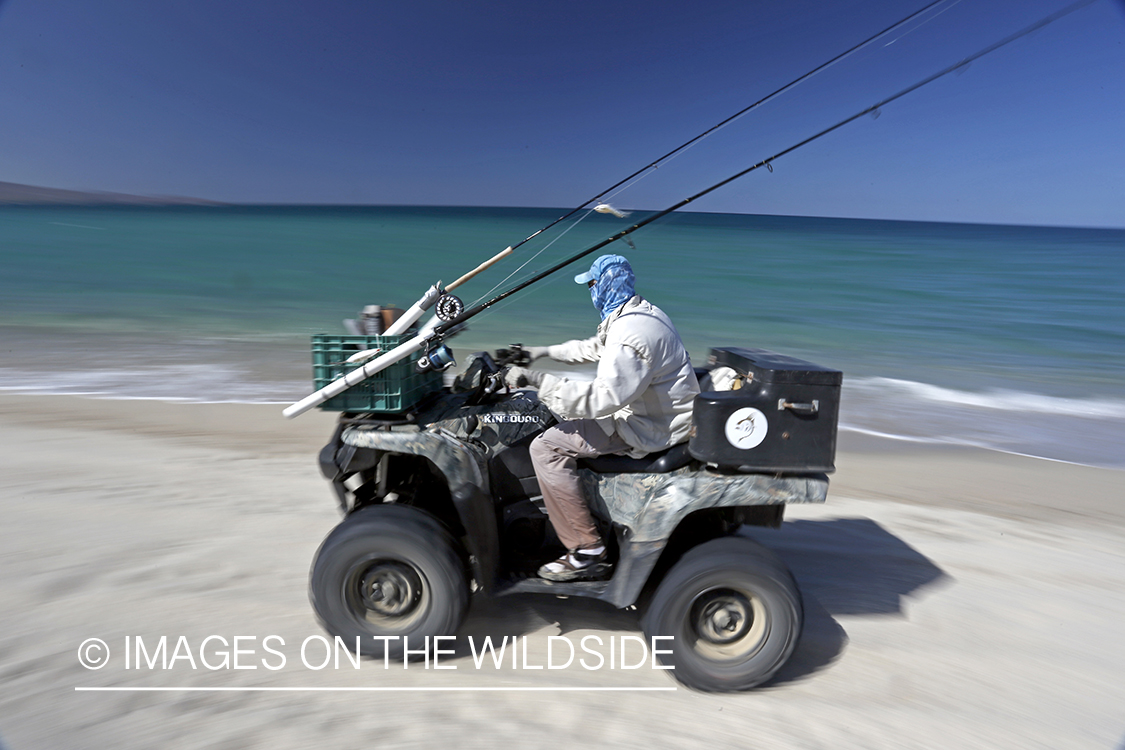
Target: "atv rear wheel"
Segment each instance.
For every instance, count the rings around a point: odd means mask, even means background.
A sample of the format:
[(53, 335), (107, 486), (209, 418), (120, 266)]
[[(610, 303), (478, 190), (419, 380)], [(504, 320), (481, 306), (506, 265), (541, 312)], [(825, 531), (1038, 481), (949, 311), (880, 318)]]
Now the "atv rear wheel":
[(310, 599), (317, 615), (330, 635), (340, 636), (350, 649), (359, 635), (361, 652), (378, 657), (401, 658), (405, 647), (420, 653), (427, 636), (455, 635), (467, 608), (469, 589), (464, 566), (454, 538), (435, 518), (416, 508), (391, 504), (367, 506), (351, 514), (326, 537), (315, 557), (310, 578)]
[(741, 691), (766, 681), (786, 662), (796, 646), (802, 624), (802, 608), (799, 590), (790, 572), (774, 554), (746, 537), (725, 537), (705, 543), (687, 552), (660, 583), (642, 622), (646, 636), (675, 636), (671, 644), (661, 644), (673, 652), (660, 658), (665, 665), (675, 667), (671, 674), (686, 686), (705, 691)]

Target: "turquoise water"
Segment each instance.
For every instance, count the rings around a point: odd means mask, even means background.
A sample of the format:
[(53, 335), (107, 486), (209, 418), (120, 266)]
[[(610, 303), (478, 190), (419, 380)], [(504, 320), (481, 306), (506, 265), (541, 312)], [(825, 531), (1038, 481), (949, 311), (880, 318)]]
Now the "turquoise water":
[[(1012, 227), (683, 213), (671, 215), (631, 235), (636, 249), (617, 243), (609, 249), (629, 256), (638, 274), (638, 290), (670, 313), (697, 362), (713, 344), (774, 348), (845, 372), (842, 427), (914, 440), (963, 443), (1081, 463), (1125, 467), (1125, 230)], [(0, 207), (0, 388), (9, 392), (80, 393), (104, 397), (289, 402), (309, 391), (308, 334), (342, 331), (341, 322), (367, 304), (410, 305), (432, 282), (452, 280), (556, 218), (562, 211), (535, 209), (377, 208), (36, 208)], [(516, 295), (478, 317), (451, 344), (458, 354), (512, 343), (541, 344), (590, 335), (598, 320), (586, 291), (569, 280), (588, 260)], [(592, 213), (576, 224), (564, 222), (457, 291), (468, 303), (489, 296), (629, 225), (629, 221)]]

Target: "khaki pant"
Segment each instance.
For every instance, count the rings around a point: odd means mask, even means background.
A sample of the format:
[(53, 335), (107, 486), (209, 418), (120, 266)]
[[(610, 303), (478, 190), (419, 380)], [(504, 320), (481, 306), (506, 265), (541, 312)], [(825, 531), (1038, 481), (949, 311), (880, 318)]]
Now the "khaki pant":
[(530, 455), (551, 523), (563, 545), (570, 550), (597, 544), (601, 539), (596, 529), (586, 500), (583, 495), (576, 459), (628, 451), (632, 448), (617, 435), (607, 436), (594, 420), (584, 419), (565, 422), (549, 429), (533, 441), (530, 447)]

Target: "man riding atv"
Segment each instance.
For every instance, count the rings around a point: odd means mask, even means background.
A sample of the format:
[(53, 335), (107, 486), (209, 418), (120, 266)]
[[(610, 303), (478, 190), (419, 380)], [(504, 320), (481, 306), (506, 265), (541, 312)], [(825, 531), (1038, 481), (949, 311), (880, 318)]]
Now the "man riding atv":
[(577, 459), (622, 453), (637, 457), (669, 448), (688, 439), (694, 398), (700, 393), (697, 378), (682, 341), (667, 314), (635, 292), (635, 278), (629, 262), (620, 255), (603, 255), (595, 261), (588, 272), (575, 276), (575, 282), (587, 284), (602, 321), (594, 337), (546, 347), (529, 347), (526, 363), (543, 356), (568, 364), (597, 363), (597, 375), (593, 381), (575, 380), (517, 366), (510, 367), (505, 379), (510, 387), (536, 386), (540, 400), (564, 421), (535, 438), (530, 447), (530, 455), (550, 521), (567, 553), (537, 570), (540, 577), (556, 582), (606, 578), (610, 570), (605, 542), (599, 534), (583, 493)]
[[(375, 658), (407, 660), (437, 648), (437, 639), (455, 637), (473, 598), (524, 594), (595, 598), (618, 608), (636, 607), (645, 636), (673, 639), (674, 649), (658, 658), (676, 680), (700, 690), (743, 690), (769, 679), (793, 653), (802, 625), (801, 595), (783, 562), (739, 529), (780, 526), (788, 503), (824, 503), (834, 464), (841, 372), (759, 348), (714, 347), (697, 377), (675, 329), (664, 313), (634, 293), (632, 269), (621, 256), (604, 256), (575, 280), (588, 285), (602, 320), (597, 337), (553, 346), (478, 352), (450, 385), (443, 384), (439, 369), (453, 360), (432, 341), (422, 363), (398, 362), (357, 385), (345, 379), (358, 368), (355, 353), (402, 346), (404, 336), (313, 336), (314, 373), (325, 382), (343, 382), (349, 387), (321, 407), (342, 412), (332, 436), (319, 457), (345, 518), (325, 537), (315, 556), (308, 586), (314, 610), (328, 632)], [(594, 381), (574, 381), (526, 368), (532, 359), (547, 356), (563, 362), (598, 362)], [(540, 391), (520, 390), (530, 382)]]

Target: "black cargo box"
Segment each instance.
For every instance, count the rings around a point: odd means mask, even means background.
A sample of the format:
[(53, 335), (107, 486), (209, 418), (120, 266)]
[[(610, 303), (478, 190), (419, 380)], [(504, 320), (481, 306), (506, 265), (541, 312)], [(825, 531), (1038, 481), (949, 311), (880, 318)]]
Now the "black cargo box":
[(694, 458), (723, 467), (749, 472), (833, 472), (842, 372), (762, 349), (734, 348), (711, 349), (708, 367), (730, 367), (745, 378), (740, 389), (728, 391), (704, 391), (694, 400), (694, 426), (688, 450)]

